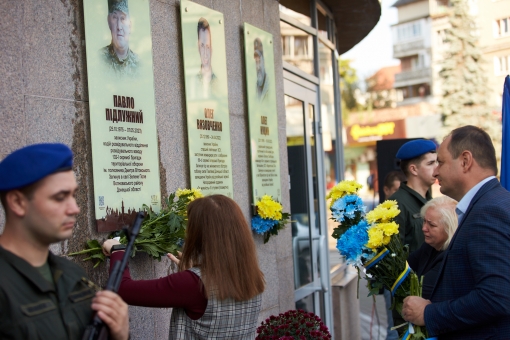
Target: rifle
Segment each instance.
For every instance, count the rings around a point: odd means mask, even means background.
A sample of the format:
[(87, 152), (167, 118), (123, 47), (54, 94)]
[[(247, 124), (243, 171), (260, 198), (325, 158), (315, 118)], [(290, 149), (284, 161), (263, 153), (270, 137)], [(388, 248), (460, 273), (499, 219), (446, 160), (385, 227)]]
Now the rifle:
[[(125, 269), (136, 238), (140, 230), (142, 222), (145, 216), (144, 212), (138, 212), (134, 222), (132, 228), (122, 228), (128, 240), (126, 247), (125, 252), (121, 261), (116, 261), (111, 272), (105, 288), (105, 290), (109, 290), (116, 293), (119, 288), (123, 273)], [(110, 337), (108, 326), (100, 319), (96, 312), (91, 322), (87, 327), (81, 340), (108, 340)]]

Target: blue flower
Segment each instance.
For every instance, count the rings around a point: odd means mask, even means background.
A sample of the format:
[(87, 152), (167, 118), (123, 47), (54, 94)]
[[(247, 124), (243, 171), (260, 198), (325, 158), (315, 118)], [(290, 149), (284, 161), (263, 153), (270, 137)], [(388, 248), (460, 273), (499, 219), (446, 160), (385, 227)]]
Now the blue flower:
[(356, 212), (364, 212), (365, 210), (362, 199), (356, 195), (347, 195), (339, 199), (334, 202), (330, 209), (331, 210), (333, 219), (340, 223), (346, 219), (352, 219), (356, 216)]
[(346, 231), (340, 238), (337, 242), (337, 248), (341, 255), (345, 256), (348, 264), (360, 264), (362, 255), (364, 249), (366, 249), (365, 245), (368, 241), (368, 233), (367, 231), (369, 226), (365, 220), (361, 220), (358, 224), (353, 226)]
[(266, 232), (278, 224), (277, 220), (270, 219), (266, 219), (262, 218), (258, 215), (257, 215), (252, 218), (251, 222), (252, 230), (253, 230), (258, 234), (262, 234)]

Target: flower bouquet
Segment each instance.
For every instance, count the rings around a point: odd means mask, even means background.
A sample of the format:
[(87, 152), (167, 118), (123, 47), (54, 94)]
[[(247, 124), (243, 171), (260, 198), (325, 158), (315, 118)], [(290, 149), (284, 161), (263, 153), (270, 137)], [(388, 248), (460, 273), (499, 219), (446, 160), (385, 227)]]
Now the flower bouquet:
[(311, 339), (332, 339), (328, 329), (323, 323), (320, 318), (313, 313), (308, 313), (303, 310), (290, 310), (284, 313), (281, 313), (277, 316), (272, 315), (262, 323), (257, 329), (257, 335), (256, 339), (264, 340), (265, 339), (270, 340), (274, 339), (287, 340), (302, 339), (306, 340)]
[[(154, 258), (159, 260), (169, 252), (177, 256), (177, 251), (182, 248), (187, 222), (187, 204), (197, 198), (203, 197), (202, 193), (197, 189), (179, 189), (174, 193), (170, 194), (165, 201), (165, 205), (159, 213), (154, 213), (147, 205), (143, 205), (143, 208), (147, 213), (146, 217), (142, 223), (140, 231), (135, 241), (131, 257), (135, 256), (136, 252), (145, 252)], [(101, 245), (98, 240), (93, 239), (86, 242), (86, 248), (80, 251), (68, 254), (70, 256), (85, 254), (89, 255), (82, 261), (95, 260), (94, 268), (106, 260), (106, 256), (103, 254)], [(127, 237), (124, 235), (120, 237), (119, 243), (127, 244)], [(113, 232), (108, 238), (116, 236)]]
[(252, 217), (251, 224), (252, 230), (259, 234), (264, 234), (264, 243), (268, 242), (271, 235), (277, 235), (279, 230), (283, 229), (289, 221), (290, 215), (289, 213), (282, 212), (283, 208), (281, 204), (268, 195), (264, 195), (260, 200), (255, 203), (256, 215)]
[[(365, 209), (358, 193), (362, 186), (354, 181), (343, 181), (333, 188), (327, 198), (332, 200), (330, 204), (330, 209), (332, 213), (332, 219), (341, 224), (334, 231), (332, 236), (337, 239), (337, 248), (341, 255), (345, 256), (347, 263), (355, 266), (360, 271), (365, 272), (370, 283), (369, 288), (372, 294), (379, 292), (384, 287), (391, 292), (393, 299), (392, 308), (401, 314), (402, 306), (404, 298), (410, 295), (421, 296), (421, 287), (416, 275), (410, 268), (407, 262), (408, 251), (401, 245), (398, 226), (393, 220), (400, 212), (396, 201), (386, 201), (380, 204), (376, 208), (365, 215)], [(402, 339), (426, 339), (426, 329), (410, 325), (408, 330), (402, 335)]]

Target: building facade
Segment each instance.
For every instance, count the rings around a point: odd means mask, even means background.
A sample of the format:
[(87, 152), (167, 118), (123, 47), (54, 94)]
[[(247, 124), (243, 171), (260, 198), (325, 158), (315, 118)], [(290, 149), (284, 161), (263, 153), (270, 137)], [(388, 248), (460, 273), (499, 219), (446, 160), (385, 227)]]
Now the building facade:
[[(398, 0), (394, 5), (398, 11), (398, 23), (392, 26), (394, 57), (401, 60), (402, 72), (395, 75), (395, 88), (402, 90), (404, 98), (402, 105), (427, 100), (437, 106), (442, 96), (441, 82), (439, 75), (445, 51), (448, 47), (445, 37), (445, 29), (449, 28), (448, 16), (449, 4), (448, 0)], [(501, 112), (502, 96), (504, 77), (509, 73), (510, 41), (510, 2), (506, 0), (468, 0), (469, 12), (476, 24), (474, 32), (478, 38), (478, 44), (482, 55), (490, 92), (489, 104), (496, 111)]]
[[(264, 245), (262, 235), (254, 235), (261, 268), (265, 274), (266, 284), (259, 321), (290, 309), (303, 308), (319, 315), (331, 330), (347, 316), (335, 314), (335, 303), (331, 287), (328, 247), (327, 218), (325, 195), (329, 184), (338, 182), (342, 178), (343, 154), (338, 83), (337, 56), (351, 48), (370, 32), (379, 19), (381, 8), (378, 0), (349, 1), (201, 0), (196, 2), (224, 14), (232, 167), (234, 197), (249, 222), (252, 213), (248, 127), (242, 28), (245, 21), (274, 35), (274, 46), (281, 185), (284, 210), (292, 213), (294, 222)], [(89, 101), (86, 55), (83, 2), (78, 0), (18, 1), (1, 1), (0, 12), (2, 18), (0, 84), (0, 141), (0, 158), (25, 145), (42, 142), (61, 142), (70, 145), (75, 155), (75, 171), (80, 188), (76, 197), (81, 210), (71, 239), (51, 246), (53, 252), (62, 256), (82, 248), (85, 241), (92, 238), (102, 240), (109, 235), (98, 232), (95, 224)], [(162, 198), (177, 189), (190, 186), (184, 81), (184, 66), (180, 24), (180, 0), (143, 0), (149, 2), (154, 79), (159, 170)], [(171, 309), (130, 307), (131, 338), (167, 339)], [(129, 262), (134, 279), (149, 279), (167, 275), (171, 270), (167, 261), (156, 262), (141, 253)], [(104, 284), (108, 274), (105, 266), (93, 270), (91, 263), (83, 263), (91, 279), (99, 285)], [(345, 326), (336, 333), (338, 338), (350, 339), (349, 326)], [(334, 274), (341, 279), (345, 268), (341, 267)], [(2, 211), (0, 218), (2, 227), (4, 218)]]

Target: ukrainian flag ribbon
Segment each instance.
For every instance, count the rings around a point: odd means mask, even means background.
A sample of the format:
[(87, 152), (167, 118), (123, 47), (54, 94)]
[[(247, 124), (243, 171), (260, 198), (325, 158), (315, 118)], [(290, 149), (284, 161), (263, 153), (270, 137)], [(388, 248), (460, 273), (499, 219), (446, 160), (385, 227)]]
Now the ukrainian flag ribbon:
[(384, 258), (389, 252), (389, 250), (385, 248), (383, 248), (378, 254), (365, 264), (365, 267), (367, 270), (371, 268)]
[(399, 276), (396, 280), (391, 289), (392, 296), (394, 296), (395, 293), (398, 288), (407, 277), (409, 274), (411, 270), (406, 260), (406, 266), (404, 270)]
[[(409, 327), (408, 329), (402, 338), (402, 340), (407, 340), (411, 339), (411, 335), (414, 334), (414, 329), (411, 323), (409, 323)], [(438, 340), (438, 338), (436, 337), (432, 337), (430, 338), (425, 339), (427, 340)], [(413, 330), (411, 333), (410, 330), (411, 329)]]

